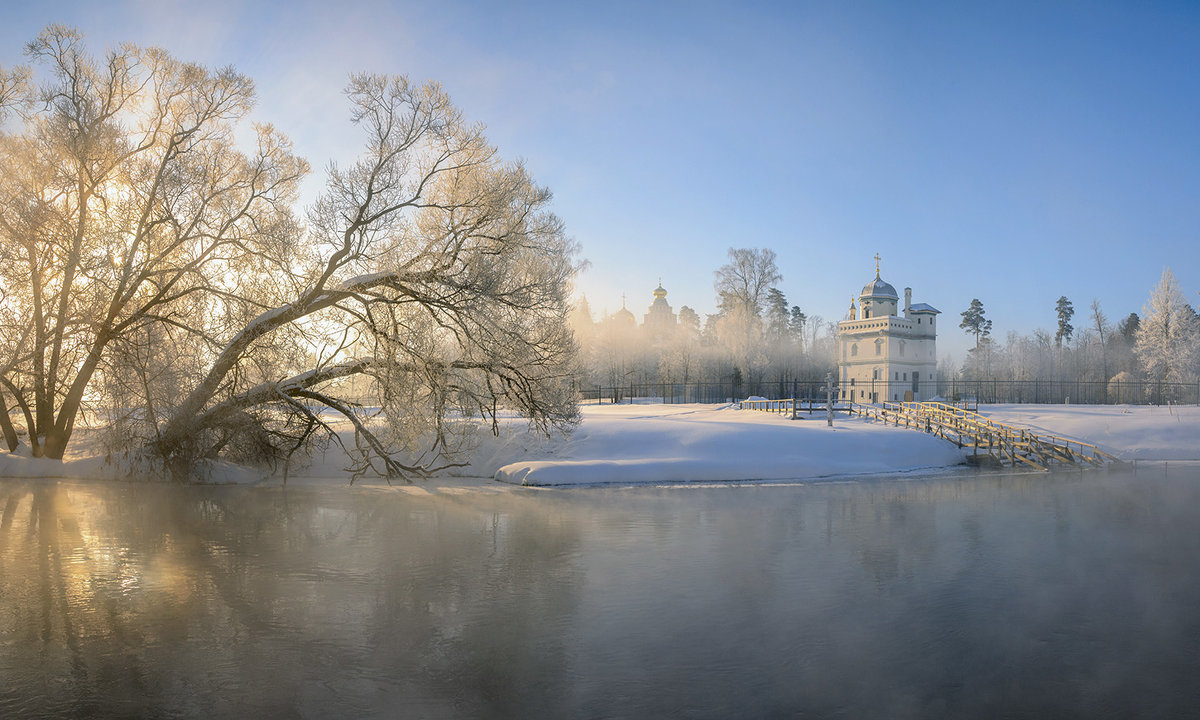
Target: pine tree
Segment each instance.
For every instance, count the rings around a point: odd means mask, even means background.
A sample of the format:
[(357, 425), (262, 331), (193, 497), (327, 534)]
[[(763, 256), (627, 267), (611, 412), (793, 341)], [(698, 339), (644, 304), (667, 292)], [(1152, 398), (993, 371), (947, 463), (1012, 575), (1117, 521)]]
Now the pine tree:
[(1069, 341), (1074, 331), (1073, 326), (1069, 323), (1074, 313), (1073, 304), (1064, 296), (1060, 296), (1056, 303), (1056, 310), (1058, 321), (1058, 328), (1055, 337), (1057, 348), (1061, 350), (1064, 339)]
[(785, 294), (776, 287), (770, 287), (766, 295), (766, 309), (767, 331), (768, 337), (775, 341), (780, 341), (787, 337), (788, 332), (789, 310)]
[(790, 311), (789, 326), (789, 331), (801, 346), (801, 350), (803, 350), (803, 342), (806, 325), (808, 319), (806, 315), (799, 306), (792, 306)]
[(1117, 332), (1121, 335), (1129, 346), (1135, 346), (1136, 342), (1137, 334), (1140, 324), (1140, 318), (1137, 313), (1130, 313), (1127, 317), (1118, 322)]
[(960, 325), (967, 333), (975, 336), (976, 345), (975, 350), (979, 350), (981, 342), (989, 337), (993, 322), (985, 318), (983, 305), (979, 299), (972, 299), (969, 308), (961, 313), (962, 319)]

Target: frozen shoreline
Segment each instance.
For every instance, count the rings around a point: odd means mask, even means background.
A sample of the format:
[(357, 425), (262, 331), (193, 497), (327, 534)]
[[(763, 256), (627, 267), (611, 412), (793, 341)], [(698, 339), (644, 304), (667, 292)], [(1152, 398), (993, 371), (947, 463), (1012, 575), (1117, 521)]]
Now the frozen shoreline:
[[(799, 420), (723, 405), (645, 405), (590, 405), (582, 407), (582, 423), (571, 438), (546, 439), (528, 434), (518, 420), (510, 420), (499, 438), (484, 437), (469, 466), (436, 478), (435, 483), (477, 484), (493, 480), (510, 485), (543, 486), (670, 484), (777, 481), (796, 482), (904, 474), (951, 467), (963, 463), (964, 451), (933, 436), (839, 415), (830, 429), (822, 413), (802, 413)], [(1200, 460), (1200, 406), (993, 405), (980, 407), (982, 413), (996, 420), (1091, 443), (1123, 460)], [(65, 463), (0, 454), (0, 477), (47, 478), (116, 478), (121, 472), (83, 442)], [(344, 456), (331, 448), (305, 468), (293, 471), (288, 482), (302, 484), (348, 482)], [(278, 484), (283, 479), (232, 466), (221, 466), (209, 483)]]

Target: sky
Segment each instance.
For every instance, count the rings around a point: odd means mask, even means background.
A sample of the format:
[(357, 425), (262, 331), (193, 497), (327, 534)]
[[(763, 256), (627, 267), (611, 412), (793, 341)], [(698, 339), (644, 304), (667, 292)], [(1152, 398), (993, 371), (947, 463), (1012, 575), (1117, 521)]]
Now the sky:
[(317, 197), (327, 163), (352, 161), (361, 146), (341, 91), (350, 72), (394, 73), (439, 81), (468, 118), (483, 122), (504, 157), (523, 159), (537, 180), (555, 191), (555, 207), (589, 264), (576, 283), (597, 315), (619, 309), (624, 294), (633, 313), (644, 314), (660, 279), (675, 310), (686, 304), (703, 315), (715, 311), (714, 273), (732, 247), (770, 248), (777, 253), (783, 293), (809, 315), (837, 321), (874, 273), (878, 252), (884, 280), (943, 311), (938, 355), (960, 358), (973, 341), (957, 325), (973, 297), (982, 300), (996, 338), (1055, 327), (1055, 300), (1064, 294), (1076, 305), (1075, 327), (1087, 327), (1093, 298), (1113, 322), (1141, 309), (1167, 266), (1195, 305), (1200, 294), (1200, 4), (1073, 2), (544, 2), (189, 2), (153, 1), (0, 2), (0, 66), (19, 64), (23, 46), (50, 22), (70, 24), (84, 31), (94, 52), (124, 42), (161, 46), (179, 58), (214, 67), (232, 65), (256, 80), (260, 101), (254, 117), (282, 129), (316, 170), (305, 186), (305, 198)]

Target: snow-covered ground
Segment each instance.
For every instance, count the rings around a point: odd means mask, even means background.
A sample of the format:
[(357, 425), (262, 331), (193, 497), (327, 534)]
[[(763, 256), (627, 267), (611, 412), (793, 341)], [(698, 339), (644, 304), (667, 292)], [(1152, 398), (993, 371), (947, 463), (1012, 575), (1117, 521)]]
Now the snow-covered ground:
[[(963, 453), (948, 442), (921, 433), (839, 416), (831, 429), (820, 412), (794, 422), (781, 416), (724, 406), (698, 405), (602, 405), (584, 407), (582, 425), (571, 440), (499, 466), (493, 477), (504, 482), (533, 485), (768, 480), (800, 480), (870, 474), (884, 474), (955, 465), (963, 461)], [(1124, 460), (1200, 460), (1200, 407), (1041, 405), (996, 405), (980, 407), (982, 413), (997, 420), (1092, 443)]]
[(583, 408), (583, 422), (574, 436), (549, 456), (531, 455), (500, 466), (493, 476), (499, 481), (526, 485), (617, 484), (765, 480), (791, 480), (867, 474), (893, 473), (962, 463), (961, 451), (948, 443), (916, 432), (898, 432), (893, 428), (841, 416), (828, 428), (823, 414), (803, 415), (795, 421), (773, 414), (713, 405), (598, 405)]
[[(548, 486), (567, 485), (809, 480), (899, 473), (958, 465), (964, 453), (949, 443), (929, 435), (839, 415), (830, 429), (822, 413), (802, 414), (800, 420), (728, 406), (643, 404), (639, 405), (590, 405), (582, 408), (583, 421), (572, 437), (548, 439), (527, 434), (519, 420), (510, 420), (499, 438), (484, 437), (470, 466), (452, 471), (458, 478), (491, 478), (509, 484)], [(1200, 460), (1200, 407), (1048, 405), (982, 405), (981, 412), (997, 420), (1092, 443), (1125, 460)], [(0, 476), (47, 477), (120, 477), (119, 463), (108, 463), (86, 440), (73, 446), (73, 454), (65, 464), (0, 453)], [(305, 468), (294, 469), (288, 482), (346, 482), (345, 457), (332, 449)], [(221, 468), (213, 479), (220, 482), (260, 481), (261, 474), (235, 468)]]

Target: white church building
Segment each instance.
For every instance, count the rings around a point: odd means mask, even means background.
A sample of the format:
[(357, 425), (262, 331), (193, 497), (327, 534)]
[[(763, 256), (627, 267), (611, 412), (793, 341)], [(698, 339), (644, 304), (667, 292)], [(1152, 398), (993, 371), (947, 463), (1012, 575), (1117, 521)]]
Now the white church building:
[(911, 303), (912, 289), (904, 288), (903, 317), (899, 313), (899, 298), (894, 287), (879, 276), (879, 255), (876, 255), (876, 277), (862, 289), (857, 306), (852, 298), (848, 319), (838, 323), (840, 396), (842, 400), (862, 403), (927, 400), (936, 395), (936, 316), (941, 312), (926, 303)]

